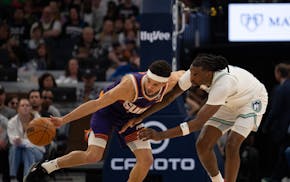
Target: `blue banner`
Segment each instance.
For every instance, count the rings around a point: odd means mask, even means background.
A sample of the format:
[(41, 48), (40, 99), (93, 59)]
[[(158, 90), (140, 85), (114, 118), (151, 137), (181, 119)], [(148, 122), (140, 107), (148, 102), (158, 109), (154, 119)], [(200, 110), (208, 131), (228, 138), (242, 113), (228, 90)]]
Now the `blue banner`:
[(153, 61), (162, 59), (167, 61), (171, 64), (173, 55), (172, 46), (172, 31), (173, 27), (172, 22), (172, 15), (168, 13), (156, 13), (152, 14), (141, 14), (140, 17), (141, 26), (140, 35), (140, 45), (141, 67), (142, 70), (146, 70)]

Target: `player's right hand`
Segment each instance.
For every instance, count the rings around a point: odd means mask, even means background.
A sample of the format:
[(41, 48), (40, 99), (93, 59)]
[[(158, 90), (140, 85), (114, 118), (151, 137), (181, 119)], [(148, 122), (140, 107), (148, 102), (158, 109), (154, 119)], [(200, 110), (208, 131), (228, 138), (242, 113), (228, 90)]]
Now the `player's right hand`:
[(153, 140), (158, 141), (162, 140), (162, 136), (161, 132), (159, 132), (151, 128), (144, 128), (139, 131), (138, 132), (138, 138), (141, 140), (145, 141), (150, 139)]
[(62, 126), (64, 123), (63, 118), (61, 117), (56, 117), (50, 116), (50, 120), (54, 125), (54, 126), (58, 128)]
[(125, 132), (130, 126), (131, 128), (137, 124), (142, 122), (143, 119), (139, 117), (135, 118), (133, 118), (126, 123), (119, 132), (119, 134), (120, 134), (124, 132)]

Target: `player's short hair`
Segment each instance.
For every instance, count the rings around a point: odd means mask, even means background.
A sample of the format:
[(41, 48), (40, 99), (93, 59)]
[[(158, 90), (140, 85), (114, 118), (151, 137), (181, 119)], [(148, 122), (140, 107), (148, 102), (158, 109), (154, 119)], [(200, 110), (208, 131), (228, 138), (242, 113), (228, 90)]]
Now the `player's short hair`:
[(205, 70), (209, 71), (213, 71), (213, 72), (222, 70), (226, 68), (227, 68), (229, 72), (228, 64), (229, 66), (229, 64), (226, 58), (222, 56), (210, 54), (199, 54), (193, 61), (191, 66), (197, 67), (201, 67)]
[(159, 76), (164, 77), (170, 77), (170, 75), (172, 71), (171, 67), (167, 61), (163, 60), (156, 60), (158, 61), (154, 61), (149, 67), (149, 70), (153, 73)]

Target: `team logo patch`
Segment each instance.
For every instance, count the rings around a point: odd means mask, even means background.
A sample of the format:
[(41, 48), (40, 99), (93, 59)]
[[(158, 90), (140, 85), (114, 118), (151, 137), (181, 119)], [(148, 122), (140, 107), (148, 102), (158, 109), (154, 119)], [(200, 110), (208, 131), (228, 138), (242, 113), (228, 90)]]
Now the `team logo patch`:
[(255, 100), (257, 101), (253, 101), (252, 104), (252, 109), (256, 112), (260, 112), (262, 107), (262, 104), (260, 100)]

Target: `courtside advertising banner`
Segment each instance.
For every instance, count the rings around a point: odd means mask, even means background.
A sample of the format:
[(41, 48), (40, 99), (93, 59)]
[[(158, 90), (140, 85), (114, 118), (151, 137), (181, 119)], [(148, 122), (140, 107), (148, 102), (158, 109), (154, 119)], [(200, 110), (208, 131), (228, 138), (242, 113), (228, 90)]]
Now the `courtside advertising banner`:
[(172, 31), (173, 27), (172, 20), (172, 15), (168, 13), (149, 13), (147, 14), (141, 14), (140, 16), (141, 28), (139, 37), (140, 41), (140, 47), (141, 65), (141, 69), (144, 70), (155, 60), (160, 60), (162, 59), (168, 61), (171, 66), (172, 59), (173, 55), (172, 46)]
[(228, 38), (230, 42), (275, 42), (290, 41), (290, 3), (253, 3), (249, 4), (245, 3), (246, 4), (229, 4), (228, 21)]
[[(151, 141), (151, 145), (154, 159), (153, 165), (152, 165), (147, 178), (151, 181), (173, 182), (182, 181), (192, 181), (207, 182), (208, 178), (200, 163), (195, 148), (196, 136), (194, 133), (187, 136), (172, 139), (168, 139), (161, 141)], [(130, 172), (136, 162), (134, 155), (127, 149), (121, 148), (117, 140), (116, 134), (111, 141), (107, 156), (105, 160), (103, 172), (103, 182), (109, 182), (116, 181), (123, 182), (127, 181)], [(159, 131), (163, 131), (176, 126), (179, 125), (179, 122), (183, 121), (184, 117), (172, 116), (154, 116), (156, 117), (151, 117), (145, 122), (145, 126), (155, 129)]]

